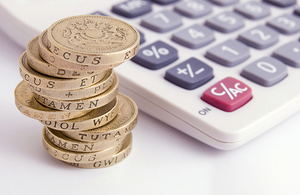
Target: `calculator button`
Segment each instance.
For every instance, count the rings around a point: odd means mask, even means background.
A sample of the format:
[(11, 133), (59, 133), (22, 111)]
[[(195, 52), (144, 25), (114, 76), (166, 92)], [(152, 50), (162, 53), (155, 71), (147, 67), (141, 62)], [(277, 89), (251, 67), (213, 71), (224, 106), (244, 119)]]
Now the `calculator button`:
[(147, 0), (128, 0), (130, 1), (125, 1), (121, 3), (117, 4), (112, 7), (112, 12), (113, 12), (119, 15), (129, 18), (134, 18), (145, 14), (152, 11), (152, 7), (151, 2), (150, 2)]
[(238, 2), (240, 0), (209, 0), (212, 2), (218, 5), (223, 6), (230, 5)]
[(165, 11), (158, 12), (151, 15), (143, 19), (142, 18), (141, 25), (143, 26), (154, 31), (159, 32), (166, 32), (174, 29), (182, 25), (182, 20), (180, 16), (180, 15), (171, 11), (163, 10)]
[(297, 0), (262, 0), (265, 2), (272, 4), (276, 6), (282, 7), (286, 7), (291, 6), (297, 3)]
[(239, 29), (243, 27), (244, 25), (244, 20), (238, 15), (232, 12), (225, 12), (211, 18), (210, 17), (207, 21), (206, 19), (205, 25), (206, 25), (218, 31), (225, 33), (229, 33)]
[(254, 28), (240, 34), (238, 38), (238, 40), (239, 40), (250, 46), (251, 46), (257, 49), (264, 49), (273, 45), (279, 41), (278, 34), (277, 32), (270, 28), (265, 26), (258, 26)]
[(196, 25), (191, 26), (173, 34), (171, 39), (176, 42), (180, 44), (189, 48), (196, 49), (204, 46), (210, 43), (215, 40), (214, 34), (213, 31), (206, 27), (198, 24), (194, 24)]
[(278, 59), (284, 63), (291, 66), (295, 67), (300, 68), (300, 43), (298, 42), (291, 42), (284, 45), (277, 49), (273, 52), (272, 56)]
[(269, 15), (270, 15), (270, 8), (267, 6), (259, 2), (253, 1), (252, 2), (248, 2), (239, 6), (238, 5), (235, 9), (235, 11), (248, 18), (254, 20), (260, 19), (265, 17)]
[(212, 8), (210, 4), (201, 0), (190, 0), (186, 1), (183, 1), (176, 4), (174, 8), (175, 11), (187, 17), (192, 18), (198, 18), (202, 16), (206, 15), (212, 12)]
[(295, 15), (300, 16), (300, 7), (299, 7), (294, 10), (294, 14), (297, 14)]
[(204, 84), (213, 78), (213, 69), (209, 66), (203, 62), (195, 58), (191, 58), (170, 69), (166, 71), (165, 78), (167, 80), (185, 89), (187, 89), (191, 90), (196, 88)]
[(250, 55), (249, 48), (242, 43), (234, 40), (228, 40), (208, 50), (205, 56), (210, 59), (222, 65), (230, 67), (234, 66), (244, 61), (250, 57)]
[(158, 4), (165, 5), (173, 3), (178, 1), (180, 0), (151, 0), (154, 2)]
[(156, 70), (168, 65), (178, 59), (178, 51), (174, 48), (167, 44), (161, 41), (157, 41), (139, 50), (137, 54), (132, 60), (140, 65), (152, 70)]
[(280, 61), (274, 58), (270, 57), (264, 57), (247, 66), (242, 70), (241, 75), (250, 80), (263, 86), (271, 86), (279, 82), (284, 79), (287, 75), (287, 67)]
[(98, 11), (91, 13), (91, 15), (95, 15), (108, 16), (108, 15), (103, 13), (99, 11)]
[(292, 34), (296, 33), (300, 31), (300, 19), (294, 16), (286, 14), (283, 15), (278, 17), (271, 20), (266, 23), (270, 26), (281, 33), (286, 34)]
[(238, 80), (231, 77), (228, 77), (224, 79), (215, 84), (206, 90), (203, 94), (201, 98), (204, 101), (222, 110), (229, 112), (231, 112), (241, 107), (251, 100), (252, 96), (252, 92), (251, 88), (242, 82)]
[(138, 31), (140, 35), (140, 44), (143, 44), (145, 41), (145, 37), (144, 33), (142, 33), (139, 29)]

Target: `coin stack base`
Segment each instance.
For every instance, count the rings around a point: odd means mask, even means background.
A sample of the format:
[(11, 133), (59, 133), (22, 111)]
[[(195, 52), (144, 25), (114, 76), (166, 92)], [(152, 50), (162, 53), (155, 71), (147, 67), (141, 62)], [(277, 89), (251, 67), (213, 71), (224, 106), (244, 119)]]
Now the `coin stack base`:
[(138, 31), (128, 24), (120, 20), (111, 17), (90, 15), (80, 15), (62, 19), (54, 23), (40, 35), (32, 39), (28, 44), (25, 52), (19, 58), (19, 69), (20, 75), (23, 79), (15, 89), (15, 103), (20, 112), (27, 116), (38, 120), (44, 125), (42, 138), (44, 147), (49, 154), (55, 158), (75, 167), (92, 169), (112, 166), (122, 161), (130, 154), (132, 146), (132, 131), (137, 124), (138, 108), (134, 101), (125, 95), (118, 92), (119, 81), (118, 76), (114, 73), (113, 68), (134, 57), (138, 50), (140, 37)]

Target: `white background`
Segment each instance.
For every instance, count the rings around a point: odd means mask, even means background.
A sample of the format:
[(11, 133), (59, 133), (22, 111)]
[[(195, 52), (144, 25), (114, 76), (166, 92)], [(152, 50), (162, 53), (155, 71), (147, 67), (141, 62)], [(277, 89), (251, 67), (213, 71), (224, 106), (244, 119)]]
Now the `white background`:
[(130, 155), (121, 163), (108, 168), (90, 170), (71, 167), (51, 157), (43, 148), (41, 139), (42, 125), (36, 120), (26, 117), (18, 111), (14, 104), (14, 89), (21, 80), (18, 71), (18, 58), (24, 50), (12, 42), (7, 36), (0, 32), (0, 80), (1, 84), (0, 107), (0, 194), (49, 194), (53, 195), (66, 194), (192, 194), (219, 195), (268, 195), (300, 195), (300, 113), (294, 116), (247, 144), (237, 149), (230, 151), (222, 151), (214, 149), (168, 126), (145, 114), (140, 112), (138, 125), (133, 131), (133, 149)]

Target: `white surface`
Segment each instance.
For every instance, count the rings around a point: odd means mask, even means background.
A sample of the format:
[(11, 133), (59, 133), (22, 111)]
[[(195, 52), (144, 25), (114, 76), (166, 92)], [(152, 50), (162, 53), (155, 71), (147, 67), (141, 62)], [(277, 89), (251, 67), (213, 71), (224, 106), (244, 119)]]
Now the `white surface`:
[(139, 121), (137, 126), (133, 131), (133, 149), (131, 154), (121, 163), (108, 168), (91, 170), (74, 168), (63, 163), (51, 157), (43, 148), (41, 139), (42, 125), (37, 121), (22, 115), (16, 108), (14, 104), (14, 89), (21, 80), (18, 71), (18, 58), (24, 50), (13, 43), (7, 36), (0, 32), (0, 62), (1, 66), (0, 77), (1, 86), (0, 117), (0, 152), (1, 156), (0, 177), (0, 195), (31, 194), (55, 195), (66, 194), (159, 194), (236, 195), (300, 195), (300, 144), (299, 140), (300, 134), (300, 114), (295, 115), (256, 139), (237, 149), (230, 151), (220, 151), (212, 148), (178, 131), (143, 113), (139, 113)]

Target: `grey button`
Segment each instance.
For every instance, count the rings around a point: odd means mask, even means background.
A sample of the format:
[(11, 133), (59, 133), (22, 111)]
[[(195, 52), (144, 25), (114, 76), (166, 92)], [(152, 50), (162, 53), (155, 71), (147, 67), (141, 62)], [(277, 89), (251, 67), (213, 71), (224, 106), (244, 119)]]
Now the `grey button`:
[(249, 48), (242, 43), (239, 42), (234, 40), (228, 40), (208, 50), (205, 56), (210, 59), (222, 65), (230, 67), (234, 66), (244, 61), (250, 57), (250, 55)]
[(292, 34), (296, 33), (300, 31), (300, 19), (294, 16), (286, 14), (285, 14), (271, 20), (266, 23), (270, 26), (281, 33), (286, 34)]
[(291, 6), (297, 3), (297, 0), (262, 0), (268, 3), (272, 4), (276, 6), (282, 7), (286, 7)]
[(141, 24), (143, 26), (157, 32), (166, 32), (178, 27), (182, 25), (182, 20), (179, 14), (175, 13), (171, 11), (163, 10), (165, 11), (158, 12), (151, 15), (147, 17), (142, 19)]
[(209, 0), (212, 2), (218, 5), (223, 6), (230, 5), (238, 2), (240, 0)]
[(250, 46), (251, 46), (257, 49), (264, 49), (273, 45), (278, 42), (278, 33), (272, 29), (265, 26), (258, 26), (254, 28), (240, 34), (238, 38), (238, 40), (239, 40)]
[(287, 67), (283, 63), (276, 59), (271, 57), (264, 57), (247, 66), (242, 70), (241, 75), (250, 80), (263, 86), (271, 86), (279, 82), (284, 79), (287, 75)]
[(130, 0), (114, 5), (112, 8), (112, 12), (128, 18), (134, 18), (145, 14), (152, 11), (152, 7), (151, 2), (150, 2), (147, 0)]
[(147, 68), (152, 70), (156, 70), (168, 65), (178, 59), (178, 52), (176, 49), (169, 45), (161, 41), (157, 41), (139, 50), (137, 54), (132, 60), (133, 61)]
[(95, 15), (108, 16), (108, 15), (103, 13), (99, 11), (97, 11), (90, 14), (91, 15)]
[(194, 24), (196, 25), (191, 26), (173, 34), (171, 39), (176, 42), (180, 44), (189, 48), (196, 49), (204, 46), (210, 43), (215, 40), (214, 34), (213, 31), (206, 27), (198, 24)]
[(206, 25), (218, 31), (225, 33), (229, 33), (239, 29), (243, 27), (244, 25), (244, 20), (238, 15), (234, 13), (230, 12), (225, 12), (206, 20), (205, 25)]
[(175, 11), (187, 17), (192, 18), (197, 18), (208, 14), (212, 12), (212, 8), (210, 4), (204, 1), (200, 0), (190, 0), (186, 1), (183, 1), (176, 4), (174, 8)]
[(240, 5), (235, 8), (235, 11), (250, 19), (255, 20), (263, 18), (269, 15), (270, 15), (270, 8), (264, 4), (255, 1), (251, 1), (244, 4)]
[(300, 16), (300, 7), (299, 7), (294, 10), (294, 14), (297, 14), (295, 15)]
[(179, 1), (177, 0), (151, 0), (154, 2), (159, 4), (164, 5), (170, 4)]
[(291, 42), (284, 45), (277, 49), (273, 52), (272, 56), (278, 59), (288, 65), (295, 67), (300, 68), (300, 43), (298, 42)]
[(196, 88), (204, 84), (213, 78), (213, 69), (209, 66), (203, 62), (195, 58), (191, 58), (187, 60), (170, 69), (166, 71), (165, 78), (167, 80), (183, 88), (191, 90)]

